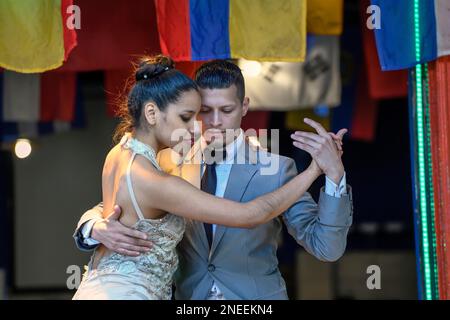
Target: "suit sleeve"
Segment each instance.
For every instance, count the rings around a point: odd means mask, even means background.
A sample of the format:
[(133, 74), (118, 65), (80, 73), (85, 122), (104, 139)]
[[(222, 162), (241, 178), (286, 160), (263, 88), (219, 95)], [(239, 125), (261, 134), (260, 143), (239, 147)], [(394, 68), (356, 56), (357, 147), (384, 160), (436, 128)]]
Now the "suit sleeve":
[[(351, 187), (347, 185), (347, 194), (344, 194), (339, 198), (331, 196), (325, 193), (322, 186), (320, 193), (319, 203), (317, 204), (308, 192), (307, 192), (282, 215), (283, 220), (290, 235), (294, 237), (299, 244), (303, 246), (305, 250), (320, 260), (331, 262), (338, 260), (345, 252), (348, 231), (352, 223), (353, 213), (352, 194)], [(280, 175), (280, 185), (284, 184), (297, 175), (297, 171), (295, 163), (292, 159), (287, 159), (282, 167)]]
[(82, 231), (83, 227), (88, 221), (93, 220), (99, 220), (103, 218), (102, 214), (103, 212), (103, 203), (99, 203), (98, 205), (87, 211), (83, 214), (78, 223), (75, 231), (73, 235), (76, 245), (81, 251), (91, 251), (95, 249), (98, 245), (89, 245), (84, 242), (84, 237)]

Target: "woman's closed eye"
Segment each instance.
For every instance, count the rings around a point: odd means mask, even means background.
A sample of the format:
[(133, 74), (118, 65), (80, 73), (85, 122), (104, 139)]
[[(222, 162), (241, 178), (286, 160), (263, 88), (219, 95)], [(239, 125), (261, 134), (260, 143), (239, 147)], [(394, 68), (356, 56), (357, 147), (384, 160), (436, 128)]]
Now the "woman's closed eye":
[(183, 120), (182, 121), (187, 123), (188, 122), (191, 120), (192, 116), (188, 116), (184, 115), (183, 117), (183, 115), (179, 117)]

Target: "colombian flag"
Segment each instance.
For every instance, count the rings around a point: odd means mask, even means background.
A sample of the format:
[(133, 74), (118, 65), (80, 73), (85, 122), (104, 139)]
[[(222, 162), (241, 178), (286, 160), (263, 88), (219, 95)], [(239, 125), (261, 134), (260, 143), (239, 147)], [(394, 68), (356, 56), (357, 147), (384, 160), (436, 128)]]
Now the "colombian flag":
[(0, 0), (0, 66), (6, 69), (24, 73), (35, 73), (42, 72), (60, 67), (67, 58), (70, 52), (76, 45), (76, 33), (74, 29), (68, 29), (66, 22), (69, 17), (68, 8), (74, 0)]
[(306, 0), (285, 0), (281, 1), (265, 0), (222, 0), (218, 1), (206, 0), (155, 0), (158, 26), (161, 49), (164, 54), (169, 55), (176, 61), (198, 61), (214, 59), (243, 58), (250, 60), (269, 61), (283, 61), (292, 62), (304, 61), (306, 49)]

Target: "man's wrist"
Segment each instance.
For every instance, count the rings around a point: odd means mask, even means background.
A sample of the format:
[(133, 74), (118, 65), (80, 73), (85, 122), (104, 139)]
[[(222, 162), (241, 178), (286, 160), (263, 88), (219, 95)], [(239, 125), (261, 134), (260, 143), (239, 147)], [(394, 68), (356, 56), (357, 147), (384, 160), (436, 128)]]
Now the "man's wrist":
[(343, 176), (345, 171), (342, 165), (341, 167), (331, 170), (330, 171), (325, 173), (327, 177), (333, 181), (336, 185), (339, 185), (341, 180)]
[(89, 245), (96, 245), (100, 243), (99, 241), (93, 238), (92, 239), (92, 234), (93, 226), (95, 223), (99, 221), (99, 219), (91, 219), (84, 223), (80, 228), (79, 233), (80, 239), (84, 244)]
[(95, 232), (96, 228), (95, 228), (97, 223), (101, 220), (96, 220), (94, 221), (93, 221), (90, 232), (89, 233), (89, 238), (96, 241), (100, 241), (97, 238), (97, 233)]

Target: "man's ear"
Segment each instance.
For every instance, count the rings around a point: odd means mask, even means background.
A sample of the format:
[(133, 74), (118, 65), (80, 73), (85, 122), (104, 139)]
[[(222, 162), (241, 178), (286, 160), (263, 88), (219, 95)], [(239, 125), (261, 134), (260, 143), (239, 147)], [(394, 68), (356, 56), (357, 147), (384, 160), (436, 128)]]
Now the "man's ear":
[(147, 122), (152, 126), (156, 125), (156, 114), (158, 111), (157, 107), (153, 102), (149, 102), (144, 105), (144, 115)]
[(250, 100), (249, 97), (244, 97), (244, 99), (242, 105), (243, 109), (242, 116), (243, 117), (247, 114), (249, 107)]

